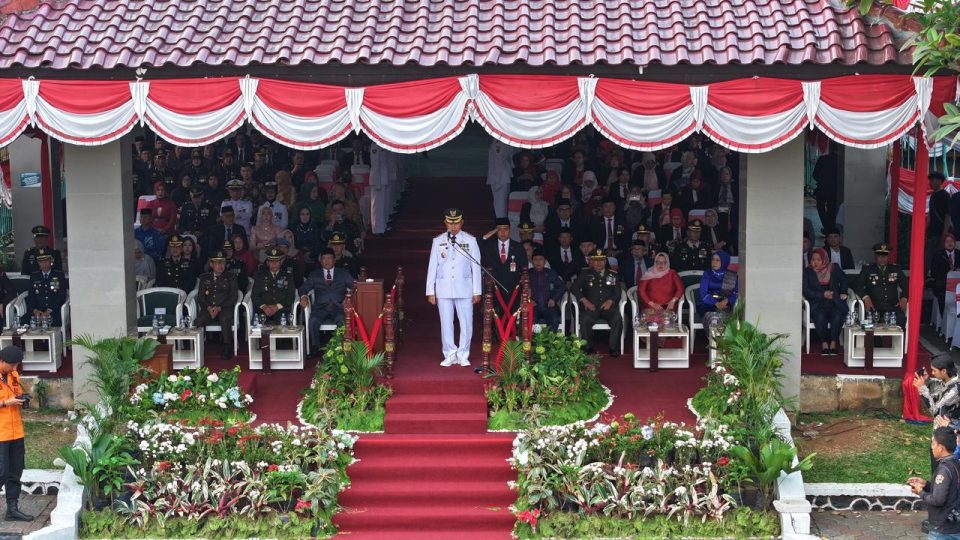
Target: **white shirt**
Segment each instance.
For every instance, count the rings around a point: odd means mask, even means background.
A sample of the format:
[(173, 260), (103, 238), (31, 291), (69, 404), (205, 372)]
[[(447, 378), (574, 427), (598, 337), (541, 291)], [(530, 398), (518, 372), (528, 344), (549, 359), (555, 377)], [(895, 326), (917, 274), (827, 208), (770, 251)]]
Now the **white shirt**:
[(233, 208), (235, 215), (235, 223), (241, 225), (246, 231), (249, 236), (250, 232), (253, 212), (252, 202), (247, 200), (238, 200), (226, 199), (221, 204), (221, 208), (224, 206), (230, 206)]
[(829, 249), (831, 261), (833, 263), (839, 265), (841, 264), (841, 255), (839, 250), (835, 250), (831, 247)]

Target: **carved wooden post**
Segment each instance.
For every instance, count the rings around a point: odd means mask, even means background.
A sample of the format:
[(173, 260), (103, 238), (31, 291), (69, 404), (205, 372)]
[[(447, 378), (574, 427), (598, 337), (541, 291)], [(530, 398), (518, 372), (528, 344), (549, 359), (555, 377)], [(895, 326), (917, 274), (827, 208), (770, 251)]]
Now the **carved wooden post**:
[(367, 269), (365, 266), (361, 266), (359, 270), (359, 272), (357, 280), (360, 281), (366, 281), (367, 277)]
[(385, 301), (383, 311), (384, 333), (384, 343), (387, 366), (386, 373), (387, 378), (393, 378), (393, 369), (395, 361), (395, 338), (394, 315), (394, 305), (391, 294), (388, 291), (385, 295)]
[(530, 325), (532, 313), (530, 308), (532, 304), (528, 271), (524, 270), (521, 277), (521, 285), (520, 320), (520, 330), (519, 334), (522, 341), (522, 346), (525, 358), (529, 362), (532, 354)]
[(345, 352), (350, 351), (352, 347), (352, 341), (354, 340), (353, 329), (353, 318), (355, 314), (354, 308), (352, 302), (352, 297), (351, 290), (348, 290), (344, 299), (343, 305), (344, 307), (344, 323), (345, 327), (344, 332), (344, 339), (343, 348)]
[(492, 347), (493, 300), (493, 282), (489, 277), (485, 276), (485, 290), (483, 299), (482, 314), (482, 366), (486, 372), (490, 366), (490, 358)]
[(395, 282), (397, 288), (396, 295), (397, 331), (398, 335), (397, 342), (402, 344), (404, 336), (404, 290), (405, 278), (402, 266), (398, 266), (397, 275)]

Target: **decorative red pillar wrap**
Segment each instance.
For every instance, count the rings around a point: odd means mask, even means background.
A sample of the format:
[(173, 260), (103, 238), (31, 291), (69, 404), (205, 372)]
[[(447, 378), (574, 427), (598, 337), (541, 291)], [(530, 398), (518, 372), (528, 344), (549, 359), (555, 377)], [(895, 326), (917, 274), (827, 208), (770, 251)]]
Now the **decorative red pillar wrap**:
[(917, 357), (919, 346), (920, 317), (923, 292), (926, 203), (926, 181), (928, 173), (929, 161), (928, 151), (922, 131), (918, 128), (916, 132), (917, 136), (915, 176), (913, 190), (913, 204), (911, 226), (909, 294), (907, 336), (908, 351), (903, 382), (903, 392), (904, 398), (903, 415), (906, 420), (928, 420), (920, 411), (918, 391), (913, 387), (914, 373), (917, 367)]
[(893, 152), (891, 168), (890, 206), (889, 221), (889, 230), (888, 241), (891, 247), (890, 260), (896, 263), (899, 263), (898, 254), (898, 232), (899, 210), (898, 202), (900, 187), (900, 176), (902, 155), (901, 152), (901, 142), (898, 140), (893, 143)]

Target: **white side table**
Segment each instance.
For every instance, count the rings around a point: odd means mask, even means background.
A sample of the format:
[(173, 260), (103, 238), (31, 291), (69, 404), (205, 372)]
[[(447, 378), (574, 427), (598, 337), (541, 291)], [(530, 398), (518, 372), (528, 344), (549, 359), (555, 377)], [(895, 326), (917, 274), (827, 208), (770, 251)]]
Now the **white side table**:
[(167, 343), (173, 344), (173, 363), (174, 369), (197, 369), (203, 366), (204, 362), (204, 331), (200, 328), (183, 329), (173, 328), (165, 336)]
[[(305, 328), (301, 326), (289, 326), (283, 329), (277, 325), (271, 329), (269, 346), (270, 356), (270, 369), (284, 370), (303, 369), (305, 353), (304, 347), (305, 341)], [(251, 329), (248, 335), (248, 340), (250, 369), (263, 370), (261, 345), (262, 337), (262, 329)], [(278, 342), (293, 344), (291, 349), (277, 349)]]
[[(681, 339), (682, 348), (658, 348), (658, 368), (689, 368), (689, 333), (687, 327), (681, 325), (673, 328), (662, 328), (658, 333), (658, 338)], [(650, 331), (646, 326), (635, 327), (633, 340), (634, 350), (634, 368), (650, 368)], [(645, 338), (645, 345), (641, 347), (641, 338)]]
[[(14, 344), (14, 332), (18, 332), (24, 351), (24, 359), (22, 365), (23, 371), (47, 371), (52, 373), (58, 371), (62, 364), (63, 347), (62, 334), (59, 328), (51, 328), (47, 331), (39, 330), (29, 330), (22, 332), (7, 330), (0, 335), (0, 348)], [(47, 351), (36, 350), (35, 344), (42, 341), (47, 344)]]
[[(873, 356), (873, 366), (880, 368), (897, 368), (902, 367), (904, 351), (904, 334), (902, 329), (898, 327), (876, 327), (873, 333), (875, 337), (891, 337), (891, 347), (874, 347)], [(844, 328), (846, 346), (844, 350), (844, 364), (848, 367), (865, 367), (865, 360), (866, 356), (865, 343), (866, 332), (858, 326)]]

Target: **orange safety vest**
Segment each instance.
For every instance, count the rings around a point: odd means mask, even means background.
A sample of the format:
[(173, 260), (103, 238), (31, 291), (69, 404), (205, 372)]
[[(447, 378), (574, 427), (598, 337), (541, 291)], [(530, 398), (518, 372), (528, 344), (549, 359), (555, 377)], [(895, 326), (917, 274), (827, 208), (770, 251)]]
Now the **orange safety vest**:
[[(0, 406), (0, 442), (6, 442), (24, 438), (24, 432), (21, 414), (21, 408), (17, 406)], [(15, 370), (7, 375), (8, 382), (4, 383), (0, 378), (0, 402), (13, 398), (23, 393), (19, 375)]]

